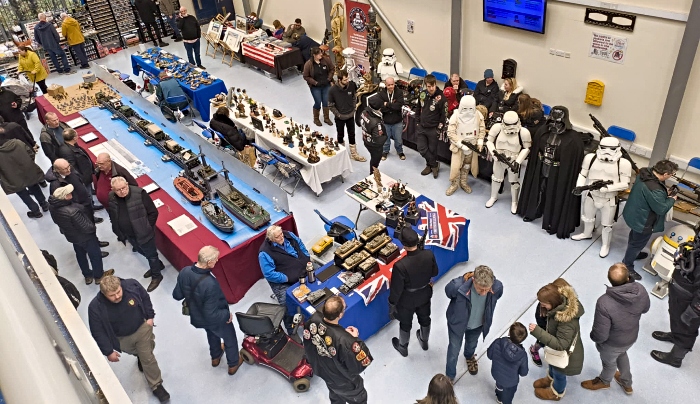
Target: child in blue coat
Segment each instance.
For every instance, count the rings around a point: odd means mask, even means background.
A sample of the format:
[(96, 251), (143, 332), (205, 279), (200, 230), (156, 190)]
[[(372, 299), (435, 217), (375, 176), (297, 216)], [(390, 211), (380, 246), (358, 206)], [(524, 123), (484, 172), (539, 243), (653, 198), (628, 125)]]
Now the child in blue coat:
[(527, 353), (521, 344), (528, 335), (527, 330), (523, 324), (516, 322), (510, 326), (509, 337), (502, 337), (495, 340), (487, 350), (487, 357), (492, 360), (491, 372), (496, 382), (496, 387), (495, 391), (497, 400), (500, 404), (511, 404), (519, 382), (519, 376), (524, 378), (528, 373), (528, 364)]

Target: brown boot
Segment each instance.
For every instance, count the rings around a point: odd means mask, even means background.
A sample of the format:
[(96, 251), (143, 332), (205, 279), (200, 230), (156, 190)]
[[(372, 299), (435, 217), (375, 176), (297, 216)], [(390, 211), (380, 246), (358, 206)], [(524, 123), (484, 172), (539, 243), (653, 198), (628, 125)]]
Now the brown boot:
[(456, 179), (450, 181), (450, 185), (446, 191), (446, 193), (444, 193), (448, 196), (452, 195), (458, 188), (458, 182)]
[(603, 380), (598, 377), (595, 378), (590, 380), (586, 380), (582, 382), (581, 383), (581, 387), (585, 388), (583, 389), (594, 390), (608, 389), (610, 388), (610, 384), (606, 384)]
[(467, 359), (466, 360), (468, 371), (471, 375), (476, 375), (478, 372), (478, 361), (475, 356), (474, 354), (471, 358)]
[(222, 354), (217, 358), (212, 359), (211, 362), (212, 367), (218, 367), (223, 356), (225, 352), (224, 350), (225, 348), (224, 344), (222, 342), (221, 346), (222, 350)]
[(361, 162), (365, 162), (366, 158), (358, 154), (356, 145), (350, 144), (352, 145), (349, 145), (350, 152), (350, 156), (353, 160)]
[(554, 401), (558, 401), (565, 396), (565, 391), (560, 394), (556, 392), (552, 386), (545, 388), (536, 388), (535, 393), (536, 397), (542, 400)]
[(313, 115), (314, 119), (313, 120), (314, 124), (318, 126), (322, 126), (322, 124), (319, 118), (320, 116), (320, 109), (313, 109)]
[(236, 373), (240, 366), (243, 362), (243, 357), (239, 355), (239, 360), (237, 365), (233, 366), (228, 368), (228, 373), (229, 375), (233, 375)]
[(553, 381), (553, 379), (549, 377), (549, 374), (545, 377), (537, 380), (533, 383), (533, 387), (536, 389), (543, 388), (547, 388), (551, 386)]
[(327, 125), (333, 126), (333, 122), (330, 120), (329, 113), (330, 112), (329, 107), (323, 107), (324, 121)]
[(468, 194), (472, 193), (472, 189), (471, 188), (468, 184), (468, 171), (467, 171), (463, 169), (460, 171), (459, 186)]

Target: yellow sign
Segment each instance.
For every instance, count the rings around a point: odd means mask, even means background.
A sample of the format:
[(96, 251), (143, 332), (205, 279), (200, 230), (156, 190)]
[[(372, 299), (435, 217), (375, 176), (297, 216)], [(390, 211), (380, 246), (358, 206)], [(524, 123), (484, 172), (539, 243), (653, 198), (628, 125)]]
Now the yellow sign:
[(598, 80), (593, 80), (588, 83), (586, 92), (585, 103), (596, 106), (601, 106), (603, 98), (605, 86), (603, 82)]

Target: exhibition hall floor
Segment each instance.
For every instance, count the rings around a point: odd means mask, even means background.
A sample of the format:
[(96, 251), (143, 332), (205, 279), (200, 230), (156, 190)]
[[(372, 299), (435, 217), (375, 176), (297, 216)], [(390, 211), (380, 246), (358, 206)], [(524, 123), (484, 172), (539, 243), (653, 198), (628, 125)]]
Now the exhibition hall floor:
[[(639, 340), (630, 352), (634, 382), (634, 395), (628, 398), (614, 381), (610, 390), (591, 392), (580, 388), (580, 382), (597, 376), (601, 366), (597, 352), (589, 337), (596, 300), (605, 290), (607, 268), (623, 257), (628, 229), (623, 220), (615, 224), (611, 254), (605, 259), (599, 258), (599, 230), (592, 241), (559, 240), (541, 229), (541, 221), (526, 223), (510, 213), (510, 194), (507, 189), (492, 209), (483, 207), (489, 196), (490, 183), (470, 178), (473, 193), (469, 195), (460, 190), (450, 197), (445, 196), (450, 168), (443, 165), (438, 179), (419, 175), (425, 164), (417, 152), (406, 148), (406, 161), (400, 161), (393, 147), (389, 159), (380, 163), (380, 170), (470, 219), (470, 261), (458, 265), (436, 283), (432, 306), (433, 322), (429, 352), (420, 350), (413, 331), (407, 359), (402, 357), (391, 347), (391, 338), (398, 335), (398, 322), (392, 322), (366, 342), (375, 359), (363, 375), (371, 403), (410, 403), (425, 396), (430, 379), (437, 373), (444, 373), (447, 338), (445, 311), (448, 303), (443, 287), (452, 279), (481, 264), (490, 266), (504, 286), (504, 294), (497, 306), (491, 334), (477, 346), (480, 368), (477, 376), (466, 374), (466, 362), (460, 358), (455, 390), (461, 403), (486, 403), (494, 401), (494, 384), (485, 352), (491, 341), (505, 333), (512, 322), (517, 320), (526, 325), (534, 321), (534, 306), (537, 289), (561, 275), (574, 286), (586, 311), (581, 323), (585, 352), (585, 365), (582, 375), (569, 378), (565, 401), (574, 403), (627, 402), (634, 403), (693, 402), (693, 388), (700, 374), (700, 359), (697, 353), (690, 353), (680, 369), (659, 364), (648, 355), (651, 349), (669, 350), (672, 345), (652, 340), (652, 330), (668, 330), (667, 301), (651, 296), (651, 311), (643, 316)], [(151, 295), (155, 311), (156, 357), (160, 365), (165, 388), (171, 393), (171, 403), (328, 403), (328, 392), (322, 380), (313, 377), (309, 393), (295, 393), (290, 383), (270, 369), (244, 364), (235, 376), (227, 376), (225, 365), (211, 368), (205, 333), (190, 326), (188, 318), (181, 315), (181, 305), (170, 297), (178, 272), (166, 262), (165, 279)], [(283, 84), (237, 62), (231, 67), (205, 56), (202, 43), (202, 60), (209, 72), (223, 79), (228, 87), (245, 88), (251, 97), (286, 114), (298, 122), (311, 124), (312, 97), (300, 73), (287, 73)], [(323, 185), (323, 193), (318, 197), (302, 182), (289, 203), (296, 220), (302, 240), (309, 243), (323, 233), (322, 222), (312, 209), (319, 209), (327, 218), (344, 215), (354, 220), (359, 205), (344, 194), (344, 189), (367, 175), (369, 163), (352, 162), (354, 171), (343, 183), (337, 178)], [(78, 311), (86, 323), (88, 304), (98, 291), (98, 286), (84, 284), (71, 247), (47, 214), (36, 220), (25, 217), (26, 208), (16, 195), (11, 200), (40, 247), (50, 251), (58, 260), (60, 274), (76, 284), (83, 298)], [(137, 279), (145, 286), (149, 283), (142, 276), (147, 269), (147, 260), (116, 241), (104, 210), (96, 213), (106, 221), (97, 226), (99, 239), (110, 242), (104, 268), (115, 268), (117, 276)], [(122, 355), (121, 361), (110, 365), (134, 403), (157, 403), (143, 376), (137, 369), (135, 356)], [(253, 302), (272, 302), (270, 286), (260, 279), (230, 311), (246, 311)], [(530, 362), (530, 374), (522, 379), (514, 401), (520, 403), (537, 403), (531, 383), (546, 373)], [(130, 54), (139, 48), (132, 48), (98, 61), (102, 64), (131, 74)], [(61, 76), (51, 74), (46, 83), (77, 84), (82, 75)], [(359, 221), (360, 230), (379, 219), (370, 212), (364, 212)], [(41, 127), (34, 112), (29, 126), (37, 142)], [(184, 47), (177, 42), (165, 49), (186, 58)], [(643, 284), (650, 290), (657, 279), (641, 271)], [(39, 151), (37, 161), (44, 170), (49, 167), (48, 159)], [(324, 134), (335, 136), (335, 127), (324, 126), (321, 130)], [(361, 155), (370, 158), (364, 146), (358, 145)], [(524, 344), (526, 348), (535, 341), (529, 336)]]

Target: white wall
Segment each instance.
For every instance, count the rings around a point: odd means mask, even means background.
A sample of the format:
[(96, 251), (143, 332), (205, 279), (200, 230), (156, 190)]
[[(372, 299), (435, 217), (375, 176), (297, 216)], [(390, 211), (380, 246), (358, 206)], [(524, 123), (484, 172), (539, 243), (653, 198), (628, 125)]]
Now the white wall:
[[(263, 19), (265, 24), (271, 26), (273, 21), (277, 19), (286, 26), (294, 22), (295, 18), (300, 18), (307, 33), (310, 37), (320, 43), (322, 41), (325, 30), (325, 18), (323, 4), (322, 0), (264, 0), (260, 15)], [(256, 10), (258, 5), (257, 0), (251, 0), (250, 5), (252, 10)]]

